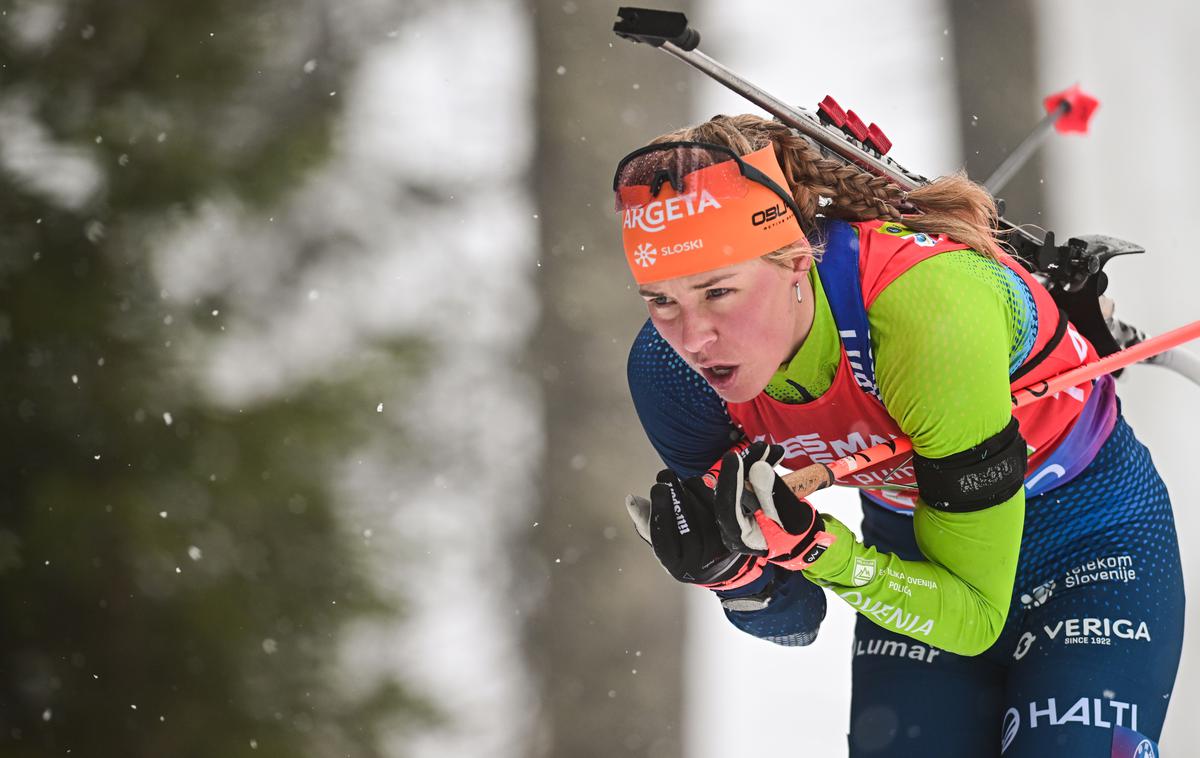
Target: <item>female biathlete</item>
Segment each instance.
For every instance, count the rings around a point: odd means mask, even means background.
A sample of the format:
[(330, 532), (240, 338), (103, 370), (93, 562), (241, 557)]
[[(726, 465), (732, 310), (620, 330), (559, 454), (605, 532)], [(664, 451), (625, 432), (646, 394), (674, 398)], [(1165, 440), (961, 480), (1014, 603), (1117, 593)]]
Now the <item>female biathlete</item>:
[[(667, 466), (646, 498), (626, 501), (639, 532), (674, 578), (712, 589), (737, 628), (782, 645), (810, 644), (825, 613), (824, 587), (857, 610), (849, 745), (852, 756), (1155, 756), (1181, 652), (1184, 594), (1170, 500), (1149, 456), (1121, 415), (1109, 376), (1012, 411), (1009, 389), (1032, 384), (1097, 357), (1040, 284), (998, 246), (991, 229), (996, 210), (989, 194), (963, 177), (945, 177), (906, 194), (884, 179), (825, 156), (813, 143), (776, 121), (726, 115), (659, 138), (621, 160), (614, 180), (625, 253), (651, 317), (633, 343), (628, 366), (631, 394), (646, 433)], [(775, 463), (793, 469), (834, 459), (902, 435), (912, 439), (913, 454), (852, 477), (863, 490), (862, 540), (834, 518), (797, 499), (774, 473)], [(807, 681), (803, 697), (820, 690), (819, 682)]]

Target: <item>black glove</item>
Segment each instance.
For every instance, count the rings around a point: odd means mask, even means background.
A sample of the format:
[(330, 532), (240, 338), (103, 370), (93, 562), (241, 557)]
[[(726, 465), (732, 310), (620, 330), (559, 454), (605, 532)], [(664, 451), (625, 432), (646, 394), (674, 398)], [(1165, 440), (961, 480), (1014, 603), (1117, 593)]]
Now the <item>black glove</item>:
[[(762, 576), (765, 558), (731, 552), (724, 543), (717, 523), (714, 504), (718, 495), (704, 483), (701, 477), (692, 477), (681, 482), (675, 473), (668, 469), (659, 472), (649, 500), (631, 494), (626, 500), (627, 509), (640, 536), (651, 545), (660, 562), (677, 581), (695, 584), (717, 590), (730, 590), (747, 585)], [(727, 479), (725, 487), (739, 485)]]
[[(730, 452), (722, 458), (714, 510), (725, 543), (732, 551), (755, 556), (765, 555), (770, 562), (793, 571), (803, 570), (817, 560), (835, 541), (835, 535), (825, 531), (825, 519), (807, 501), (798, 499), (773, 469), (784, 458), (784, 448), (757, 441), (741, 454)], [(743, 494), (744, 481), (747, 477), (756, 496)]]

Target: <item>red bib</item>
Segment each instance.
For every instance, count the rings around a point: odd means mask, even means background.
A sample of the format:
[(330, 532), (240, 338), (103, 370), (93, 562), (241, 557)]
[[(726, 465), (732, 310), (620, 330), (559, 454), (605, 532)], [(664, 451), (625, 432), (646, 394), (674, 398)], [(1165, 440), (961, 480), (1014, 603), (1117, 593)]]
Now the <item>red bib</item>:
[[(777, 401), (764, 392), (746, 403), (726, 403), (731, 417), (751, 440), (765, 439), (785, 447), (784, 465), (794, 470), (815, 463), (826, 463), (904, 434), (881, 402), (856, 383), (844, 346), (832, 386), (822, 395), (809, 403), (793, 404)], [(939, 253), (967, 248), (942, 236), (923, 246), (910, 237), (900, 237), (876, 231), (883, 221), (853, 223), (859, 233), (859, 272), (865, 309), (869, 307), (884, 288), (912, 266)], [(1036, 471), (1073, 426), (1092, 391), (1091, 381), (1014, 411), (1030, 453), (1029, 473)], [(1093, 347), (1068, 323), (1066, 333), (1050, 353), (1011, 386), (1015, 389), (1033, 386), (1044, 379), (1098, 358)], [(1012, 258), (1006, 255), (1000, 261), (1025, 281), (1035, 300), (1038, 316), (1037, 335), (1027, 363), (1039, 355), (1054, 336), (1060, 313), (1050, 294)], [(851, 480), (863, 486), (882, 482), (915, 486), (915, 473), (909, 455), (853, 473)], [(915, 505), (915, 490), (867, 490), (868, 495), (895, 510), (910, 511)]]

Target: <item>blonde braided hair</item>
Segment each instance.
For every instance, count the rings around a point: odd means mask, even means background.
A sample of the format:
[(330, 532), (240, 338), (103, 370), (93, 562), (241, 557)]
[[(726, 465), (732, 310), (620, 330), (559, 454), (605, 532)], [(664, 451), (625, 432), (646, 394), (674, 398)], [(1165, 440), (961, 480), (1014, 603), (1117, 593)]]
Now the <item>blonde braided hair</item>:
[[(905, 194), (898, 185), (852, 164), (824, 156), (815, 143), (781, 123), (750, 114), (732, 116), (718, 115), (704, 123), (660, 136), (650, 144), (669, 141), (694, 141), (725, 145), (742, 156), (772, 143), (802, 218), (797, 219), (806, 236), (812, 236), (818, 216), (852, 221), (887, 220), (901, 223), (910, 229), (932, 235), (944, 234), (991, 258), (999, 257), (1000, 247), (994, 230), (997, 212), (994, 200), (987, 191), (961, 173), (944, 176)], [(786, 265), (797, 256), (811, 252), (802, 242), (765, 255), (769, 261)]]

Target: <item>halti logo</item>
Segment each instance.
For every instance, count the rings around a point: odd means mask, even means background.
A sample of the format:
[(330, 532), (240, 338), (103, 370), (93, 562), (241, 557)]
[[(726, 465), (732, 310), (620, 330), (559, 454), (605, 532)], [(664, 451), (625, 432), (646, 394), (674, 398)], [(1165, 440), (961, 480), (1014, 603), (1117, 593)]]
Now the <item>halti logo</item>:
[(1056, 697), (1050, 697), (1043, 704), (1036, 701), (1028, 703), (1029, 721), (1028, 725), (1031, 730), (1044, 726), (1061, 726), (1073, 723), (1091, 727), (1110, 728), (1114, 725), (1123, 726), (1136, 731), (1138, 722), (1138, 704), (1123, 702), (1108, 698), (1095, 698), (1081, 697), (1060, 713)]
[(635, 250), (634, 257), (636, 262), (643, 267), (648, 267), (654, 265), (656, 258), (655, 251), (655, 247), (649, 243), (643, 243), (638, 245)]
[(672, 221), (702, 213), (709, 208), (721, 208), (720, 204), (707, 189), (701, 189), (698, 203), (695, 194), (684, 195), (653, 201), (643, 206), (626, 209), (624, 213), (624, 228), (638, 228), (652, 233), (664, 230), (668, 221)]
[(1008, 748), (1016, 736), (1020, 726), (1020, 719), (1019, 712), (1014, 708), (1009, 708), (1005, 714), (1002, 726), (1002, 738), (1001, 753), (1003, 754)]

